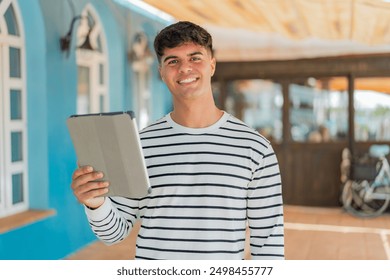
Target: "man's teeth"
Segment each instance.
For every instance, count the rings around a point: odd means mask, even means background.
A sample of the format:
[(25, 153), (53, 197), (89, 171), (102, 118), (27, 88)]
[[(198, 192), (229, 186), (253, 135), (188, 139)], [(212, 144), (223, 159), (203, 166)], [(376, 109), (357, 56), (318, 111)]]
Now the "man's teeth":
[(180, 84), (186, 83), (190, 83), (196, 80), (196, 78), (190, 78), (183, 80), (179, 81)]

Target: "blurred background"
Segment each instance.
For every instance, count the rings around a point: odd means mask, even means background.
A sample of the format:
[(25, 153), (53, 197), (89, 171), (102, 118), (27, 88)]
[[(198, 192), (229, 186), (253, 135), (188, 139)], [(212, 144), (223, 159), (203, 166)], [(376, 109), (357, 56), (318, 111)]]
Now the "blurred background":
[[(286, 259), (390, 259), (388, 212), (378, 218), (368, 220), (353, 217), (342, 210), (340, 199), (342, 189), (340, 168), (342, 151), (347, 147), (355, 157), (364, 155), (372, 144), (390, 144), (390, 1), (376, 0), (218, 0), (0, 0), (0, 259), (58, 259), (83, 257), (73, 255), (90, 244), (99, 247), (100, 252), (111, 252), (104, 247), (100, 248), (86, 221), (83, 208), (75, 199), (70, 189), (71, 176), (77, 161), (66, 126), (66, 119), (73, 114), (133, 110), (138, 118), (140, 129), (171, 111), (171, 96), (159, 76), (152, 43), (159, 30), (177, 20), (188, 20), (202, 25), (212, 34), (217, 66), (213, 81), (213, 91), (218, 106), (249, 124), (270, 140), (279, 158), (283, 183), (286, 229)], [(135, 233), (118, 251), (133, 245)], [(128, 258), (132, 255), (115, 255), (110, 257), (103, 254), (101, 258)], [(306, 241), (306, 252), (293, 246)], [(351, 252), (352, 248), (359, 249), (359, 253), (344, 254), (335, 252)], [(333, 251), (319, 248), (317, 244), (326, 244)], [(98, 252), (83, 258), (97, 258)], [(330, 246), (337, 239), (339, 243)]]

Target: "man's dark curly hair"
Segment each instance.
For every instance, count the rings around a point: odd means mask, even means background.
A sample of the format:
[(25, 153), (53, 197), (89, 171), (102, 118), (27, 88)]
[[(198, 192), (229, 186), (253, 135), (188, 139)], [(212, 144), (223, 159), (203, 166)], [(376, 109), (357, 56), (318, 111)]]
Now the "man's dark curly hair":
[(163, 56), (165, 48), (174, 48), (181, 45), (185, 43), (194, 43), (204, 47), (211, 52), (211, 55), (213, 55), (212, 42), (212, 37), (205, 29), (198, 25), (191, 22), (185, 21), (180, 21), (166, 27), (159, 32), (154, 41), (154, 47), (159, 63), (161, 63), (161, 57)]

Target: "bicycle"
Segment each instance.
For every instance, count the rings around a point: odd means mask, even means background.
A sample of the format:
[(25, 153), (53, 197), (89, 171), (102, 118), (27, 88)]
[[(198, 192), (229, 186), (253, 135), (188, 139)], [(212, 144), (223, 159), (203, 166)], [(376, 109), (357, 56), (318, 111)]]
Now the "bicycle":
[[(369, 155), (362, 159), (350, 162), (350, 172), (346, 176), (345, 171), (346, 164), (342, 162), (342, 178), (344, 178), (344, 182), (341, 199), (344, 209), (348, 212), (359, 217), (376, 217), (380, 215), (388, 208), (390, 201), (390, 167), (389, 162), (386, 157), (390, 152), (390, 145), (372, 145), (369, 150)], [(343, 151), (344, 162), (347, 152)]]

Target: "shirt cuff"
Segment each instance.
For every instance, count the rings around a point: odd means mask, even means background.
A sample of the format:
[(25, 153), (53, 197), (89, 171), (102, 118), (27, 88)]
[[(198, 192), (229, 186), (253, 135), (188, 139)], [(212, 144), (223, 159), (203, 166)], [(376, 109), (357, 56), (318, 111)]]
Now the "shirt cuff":
[(86, 214), (89, 219), (96, 220), (102, 220), (106, 218), (109, 214), (112, 209), (112, 207), (111, 200), (107, 197), (106, 197), (103, 204), (99, 207), (95, 209), (90, 208), (84, 205), (85, 211)]

